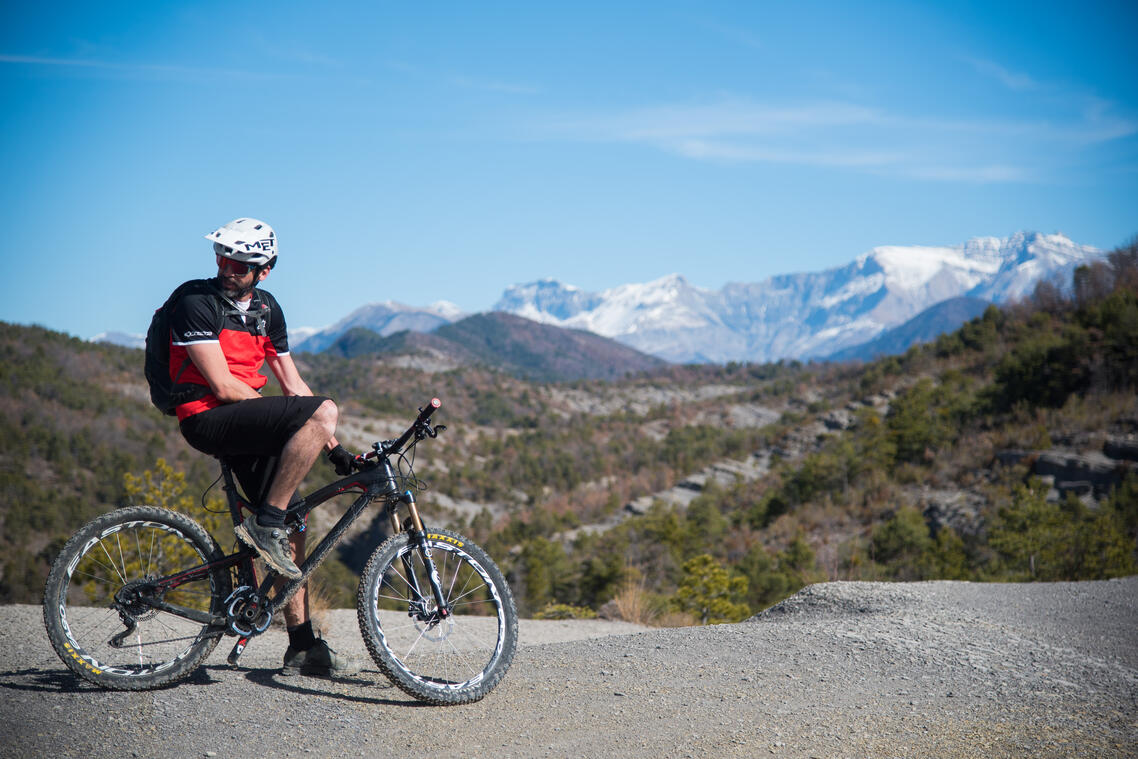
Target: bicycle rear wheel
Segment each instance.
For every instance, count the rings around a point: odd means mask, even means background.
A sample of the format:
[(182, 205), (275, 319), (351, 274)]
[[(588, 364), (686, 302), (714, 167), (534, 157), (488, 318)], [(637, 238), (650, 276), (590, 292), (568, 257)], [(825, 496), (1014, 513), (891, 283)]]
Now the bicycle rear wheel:
[(65, 664), (80, 677), (105, 688), (119, 690), (143, 690), (163, 686), (186, 677), (200, 665), (218, 643), (222, 630), (154, 607), (146, 601), (160, 601), (201, 612), (224, 616), (224, 602), (230, 591), (231, 582), (228, 569), (214, 569), (197, 580), (184, 583), (164, 594), (148, 586), (148, 580), (169, 577), (224, 556), (213, 538), (191, 518), (159, 507), (122, 508), (94, 519), (70, 538), (53, 564), (45, 586), (44, 621), (52, 646)]
[(357, 605), (361, 633), (374, 661), (395, 685), (417, 699), (439, 705), (468, 703), (481, 699), (497, 685), (510, 666), (517, 646), (518, 616), (512, 594), (499, 569), (482, 549), (457, 533), (445, 530), (430, 530), (426, 538), (444, 596), (445, 614), (439, 609), (432, 594), (428, 568), (419, 549), (407, 532), (391, 537), (373, 553), (361, 577)]

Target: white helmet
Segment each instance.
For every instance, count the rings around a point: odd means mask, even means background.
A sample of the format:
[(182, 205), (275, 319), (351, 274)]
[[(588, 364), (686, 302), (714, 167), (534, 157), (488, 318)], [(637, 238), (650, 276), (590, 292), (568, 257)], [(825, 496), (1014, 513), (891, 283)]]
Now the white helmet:
[(241, 218), (228, 223), (205, 237), (213, 242), (214, 254), (256, 266), (274, 266), (277, 255), (277, 244), (274, 231), (268, 224), (253, 218)]

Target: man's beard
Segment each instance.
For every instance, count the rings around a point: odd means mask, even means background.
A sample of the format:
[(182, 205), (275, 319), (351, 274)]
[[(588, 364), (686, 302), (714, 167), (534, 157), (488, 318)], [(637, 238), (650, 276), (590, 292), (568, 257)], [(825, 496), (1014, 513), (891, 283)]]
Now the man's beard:
[(217, 278), (218, 287), (225, 295), (231, 299), (235, 299), (244, 294), (244, 289), (227, 278), (219, 275)]

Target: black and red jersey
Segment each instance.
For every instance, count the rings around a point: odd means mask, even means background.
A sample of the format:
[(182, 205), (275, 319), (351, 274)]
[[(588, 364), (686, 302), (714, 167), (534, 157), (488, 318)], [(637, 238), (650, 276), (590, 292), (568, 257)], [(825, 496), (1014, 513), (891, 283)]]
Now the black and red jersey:
[[(232, 376), (259, 391), (267, 382), (267, 377), (259, 373), (266, 356), (279, 356), (289, 354), (285, 317), (275, 298), (266, 291), (255, 289), (247, 312), (242, 313), (222, 297), (213, 280), (196, 280), (185, 292), (174, 307), (170, 316), (171, 340), (169, 369), (173, 382), (209, 385), (189, 357), (185, 346), (201, 343), (219, 343)], [(211, 392), (202, 398), (178, 406), (176, 411), (179, 421), (197, 413), (223, 405)]]

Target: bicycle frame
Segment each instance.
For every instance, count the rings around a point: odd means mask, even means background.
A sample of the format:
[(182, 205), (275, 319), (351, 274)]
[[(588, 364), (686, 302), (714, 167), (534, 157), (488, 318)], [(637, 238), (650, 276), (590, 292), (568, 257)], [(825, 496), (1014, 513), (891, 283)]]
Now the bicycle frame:
[[(449, 615), (425, 537), (424, 527), (411, 490), (399, 491), (398, 476), (389, 457), (404, 453), (404, 445), (412, 438), (434, 437), (443, 427), (432, 429), (426, 419), (439, 406), (435, 399), (399, 439), (376, 444), (360, 470), (293, 502), (287, 509), (285, 521), (294, 531), (303, 531), (309, 512), (332, 498), (350, 492), (360, 493), (350, 507), (300, 564), (301, 577), (286, 582), (270, 596), (271, 589), (281, 580), (280, 575), (270, 569), (258, 585), (254, 561), (259, 554), (244, 544), (238, 552), (167, 577), (154, 579), (148, 586), (155, 592), (139, 599), (155, 608), (217, 628), (217, 634), (233, 634), (239, 638), (227, 660), (235, 666), (249, 639), (267, 629), (272, 615), (281, 610), (338, 543), (346, 531), (372, 501), (382, 500), (394, 535), (405, 530), (417, 535), (424, 561), (431, 567), (429, 593), (434, 596), (439, 618)], [(216, 615), (167, 603), (162, 597), (182, 584), (201, 579), (216, 569), (227, 569), (237, 567), (237, 586), (227, 601), (227, 615)], [(242, 509), (253, 509), (239, 494), (231, 466), (221, 457), (220, 464), (229, 510), (235, 527), (243, 518)], [(407, 507), (408, 520), (402, 524), (397, 513), (400, 503)], [(412, 590), (420, 602), (426, 600), (426, 594), (417, 585)]]

